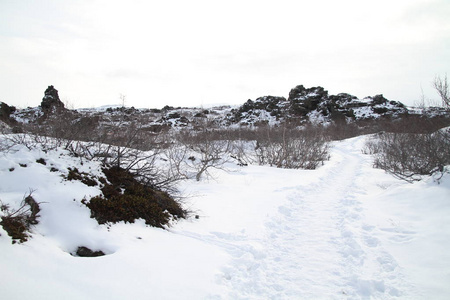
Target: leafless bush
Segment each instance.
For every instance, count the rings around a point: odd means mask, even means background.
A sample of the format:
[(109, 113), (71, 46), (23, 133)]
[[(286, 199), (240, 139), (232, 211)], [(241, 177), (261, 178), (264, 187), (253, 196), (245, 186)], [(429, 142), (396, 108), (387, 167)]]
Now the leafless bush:
[(189, 156), (189, 151), (187, 146), (178, 143), (174, 143), (171, 147), (167, 147), (164, 152), (168, 166), (167, 170), (169, 178), (176, 178), (181, 180), (190, 178), (187, 168), (186, 169), (187, 164), (187, 160)]
[(380, 120), (374, 124), (372, 133), (381, 131), (395, 133), (402, 133), (427, 134), (435, 132), (440, 129), (446, 127), (450, 125), (450, 118), (444, 115), (432, 116), (425, 114), (423, 115), (406, 115), (401, 118), (392, 120), (388, 119)]
[(448, 109), (450, 109), (450, 90), (448, 85), (447, 76), (446, 74), (445, 77), (441, 78), (440, 76), (436, 76), (433, 85), (435, 89), (441, 98), (442, 104), (442, 106)]
[(257, 144), (256, 140), (249, 140), (240, 139), (231, 141), (231, 145), (230, 156), (237, 161), (238, 166), (246, 166), (250, 164), (256, 163), (258, 160), (255, 154), (254, 148), (255, 150)]
[(234, 160), (239, 165), (244, 166), (255, 162), (261, 165), (269, 165), (281, 168), (290, 168), (315, 169), (328, 158), (329, 143), (322, 130), (312, 127), (301, 130), (293, 128), (279, 128), (265, 126), (255, 130), (209, 129), (193, 132), (187, 131), (181, 131), (177, 136), (175, 145), (166, 150), (166, 154), (170, 163), (170, 169), (174, 172), (173, 176), (188, 178), (195, 177), (197, 181), (212, 168), (223, 169), (225, 164)]
[(332, 140), (342, 140), (353, 137), (361, 135), (366, 133), (366, 129), (360, 127), (355, 123), (348, 123), (344, 120), (339, 122), (337, 121), (323, 128), (323, 133), (327, 139)]
[[(194, 172), (196, 180), (199, 181), (204, 174), (209, 175), (209, 169), (223, 169), (225, 164), (231, 160), (230, 154), (232, 147), (232, 143), (228, 140), (220, 138), (220, 133), (216, 131), (204, 128), (204, 131), (196, 132), (184, 131), (179, 133), (177, 137), (178, 147), (182, 147), (176, 150), (171, 152), (172, 158), (176, 158), (177, 161), (172, 162), (172, 165), (186, 177), (190, 177), (188, 174), (189, 170)], [(181, 166), (182, 163), (184, 167)]]
[(260, 164), (267, 164), (281, 168), (304, 169), (315, 169), (326, 160), (329, 158), (328, 151), (329, 147), (328, 142), (322, 133), (316, 128), (308, 128), (303, 130), (282, 128), (273, 128), (267, 127), (263, 136), (258, 139), (255, 150)]
[(138, 136), (132, 134), (126, 135), (127, 131), (123, 130), (124, 135), (123, 139), (114, 136), (114, 144), (106, 144), (96, 141), (87, 142), (68, 139), (56, 138), (34, 134), (16, 134), (4, 135), (1, 141), (0, 150), (5, 151), (15, 151), (15, 146), (19, 145), (24, 146), (30, 150), (35, 149), (39, 149), (46, 152), (55, 150), (59, 148), (67, 150), (72, 156), (79, 158), (82, 161), (99, 161), (103, 166), (116, 167), (120, 167), (131, 173), (142, 183), (153, 188), (174, 192), (175, 191), (174, 184), (180, 178), (171, 178), (169, 173), (156, 163), (160, 150), (155, 148), (154, 150), (144, 151), (134, 148), (134, 139)]
[(448, 171), (446, 166), (450, 165), (450, 132), (448, 129), (429, 134), (395, 133), (387, 133), (379, 134), (373, 139), (369, 140), (366, 146), (366, 152), (375, 155), (374, 166), (382, 169), (398, 178), (411, 182), (421, 180), (421, 175), (431, 175), (437, 173), (443, 174)]
[(382, 152), (382, 143), (380, 143), (380, 139), (379, 135), (382, 135), (386, 133), (382, 132), (381, 132), (368, 137), (362, 149), (361, 148), (362, 153), (370, 155), (374, 155), (379, 153)]
[(144, 151), (130, 147), (118, 145), (105, 144), (97, 142), (78, 142), (74, 141), (71, 145), (71, 152), (77, 156), (84, 159), (98, 161), (104, 166), (120, 168), (132, 174), (140, 182), (145, 185), (153, 188), (170, 192), (175, 192), (175, 183), (181, 178), (172, 176), (172, 172), (161, 166), (157, 162), (162, 150), (157, 149)]

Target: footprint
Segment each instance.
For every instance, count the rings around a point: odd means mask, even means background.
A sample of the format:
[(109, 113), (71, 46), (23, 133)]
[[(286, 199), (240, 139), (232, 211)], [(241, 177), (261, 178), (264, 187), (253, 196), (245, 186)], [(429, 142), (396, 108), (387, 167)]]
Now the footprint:
[(364, 224), (362, 227), (363, 230), (368, 231), (372, 231), (375, 227), (376, 226), (372, 226), (370, 225)]
[(352, 240), (347, 240), (346, 243), (341, 251), (341, 254), (346, 258), (350, 258), (357, 261), (358, 264), (362, 264), (364, 260), (364, 252), (361, 247), (355, 240), (351, 239)]
[(399, 234), (394, 236), (389, 240), (391, 240), (398, 243), (405, 243), (409, 242), (414, 239), (414, 236), (410, 235)]
[(366, 298), (366, 296), (374, 295), (376, 293), (380, 293), (384, 294), (386, 290), (386, 286), (384, 281), (382, 280), (367, 280), (359, 278), (355, 277), (351, 278), (349, 284), (349, 285), (353, 287), (357, 293), (357, 295), (364, 296), (362, 297)]
[(377, 238), (369, 236), (365, 236), (364, 239), (365, 244), (370, 247), (376, 247), (378, 246), (380, 242)]
[(288, 208), (283, 206), (280, 206), (278, 209), (278, 211), (282, 214), (287, 217), (291, 217), (291, 209)]
[(394, 242), (399, 243), (405, 243), (409, 242), (414, 239), (414, 235), (417, 233), (414, 231), (406, 230), (402, 230), (398, 228), (380, 228), (381, 231), (388, 232), (393, 234), (389, 239)]
[(393, 272), (398, 266), (398, 265), (394, 258), (389, 254), (385, 252), (381, 254), (383, 255), (379, 257), (378, 256), (377, 260), (380, 265), (381, 269), (386, 272)]

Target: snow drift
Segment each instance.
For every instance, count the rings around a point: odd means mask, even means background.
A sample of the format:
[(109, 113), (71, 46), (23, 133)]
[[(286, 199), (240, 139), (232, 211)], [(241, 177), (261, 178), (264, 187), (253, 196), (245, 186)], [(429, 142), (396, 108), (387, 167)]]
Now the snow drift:
[[(99, 195), (100, 190), (77, 181), (65, 181), (60, 174), (69, 167), (75, 167), (84, 172), (96, 173), (101, 169), (97, 163), (70, 156), (61, 149), (53, 151), (29, 150), (24, 147), (0, 154), (0, 200), (15, 208), (29, 191), (40, 205), (39, 223), (32, 227), (31, 238), (25, 243), (13, 244), (7, 233), (0, 227), (0, 297), (6, 299), (142, 299), (396, 299), (446, 299), (450, 293), (450, 238), (450, 178), (447, 173), (437, 182), (431, 177), (412, 184), (399, 180), (372, 166), (372, 156), (361, 153), (366, 136), (331, 143), (330, 160), (316, 170), (298, 170), (278, 169), (265, 166), (239, 166), (230, 162), (225, 170), (211, 170), (211, 180), (184, 180), (178, 187), (186, 197), (185, 206), (199, 217), (178, 221), (165, 229), (148, 227), (143, 220), (130, 224), (121, 223), (100, 225), (90, 217), (89, 209), (80, 202), (84, 198)], [(77, 257), (72, 254), (80, 245), (95, 250), (102, 250), (106, 255), (94, 258)], [(48, 164), (37, 163), (43, 158)], [(51, 173), (51, 168), (61, 171)]]

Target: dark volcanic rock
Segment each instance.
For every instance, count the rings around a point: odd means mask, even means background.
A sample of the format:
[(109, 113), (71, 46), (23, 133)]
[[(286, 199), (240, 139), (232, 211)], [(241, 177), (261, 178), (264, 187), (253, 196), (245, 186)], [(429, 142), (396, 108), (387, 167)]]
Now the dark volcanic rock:
[(16, 109), (14, 106), (10, 106), (7, 104), (3, 102), (0, 102), (0, 120), (4, 121), (8, 123), (10, 119), (10, 115), (16, 111)]
[(298, 101), (302, 101), (306, 99), (326, 99), (328, 96), (328, 91), (324, 90), (324, 88), (319, 86), (318, 87), (306, 88), (302, 85), (298, 85), (290, 91), (288, 101), (293, 102)]
[(41, 105), (42, 110), (45, 112), (53, 111), (55, 109), (64, 109), (64, 105), (61, 101), (58, 94), (58, 91), (51, 85), (46, 89), (45, 94), (42, 100)]
[(364, 120), (370, 120), (382, 118), (398, 118), (408, 113), (407, 108), (400, 102), (388, 100), (381, 95), (359, 99), (355, 96), (346, 93), (342, 93), (335, 95), (329, 95), (328, 91), (321, 86), (306, 88), (301, 84), (290, 90), (288, 100), (282, 97), (267, 96), (258, 98), (254, 101), (250, 100), (244, 103), (241, 107), (234, 111), (234, 118), (230, 119), (233, 122), (238, 122), (241, 124), (255, 124), (263, 122), (270, 117), (276, 117), (276, 121), (285, 122), (304, 123), (309, 121), (313, 123), (341, 122), (343, 121), (350, 122)]
[(256, 99), (255, 101), (249, 100), (242, 105), (239, 109), (235, 111), (234, 118), (237, 122), (238, 121), (246, 117), (251, 116), (259, 115), (259, 111), (263, 110), (267, 112), (272, 116), (281, 117), (283, 112), (287, 106), (288, 103), (284, 97), (268, 96), (264, 96)]
[(82, 257), (96, 257), (103, 256), (106, 254), (102, 251), (94, 251), (86, 247), (82, 246), (81, 246), (77, 248), (76, 254), (77, 256)]
[[(145, 133), (157, 133), (174, 128), (183, 128), (199, 130), (206, 125), (237, 128), (237, 126), (244, 126), (256, 127), (269, 125), (278, 126), (285, 124), (289, 126), (297, 126), (309, 124), (328, 124), (349, 123), (364, 124), (377, 120), (398, 120), (416, 112), (405, 107), (402, 103), (386, 99), (382, 94), (360, 99), (350, 94), (342, 93), (331, 95), (321, 86), (306, 88), (302, 85), (298, 85), (290, 90), (288, 98), (277, 96), (265, 96), (250, 100), (237, 107), (225, 106), (211, 108), (207, 110), (200, 108), (186, 108), (166, 106), (162, 109), (140, 109), (120, 107), (116, 108), (109, 108), (104, 111), (96, 109), (92, 110), (82, 109), (78, 111), (66, 109), (59, 98), (58, 92), (53, 86), (49, 86), (46, 91), (40, 107), (36, 108), (18, 109), (14, 112), (15, 108), (0, 102), (0, 120), (10, 119), (5, 122), (8, 130), (20, 129), (21, 124), (30, 124), (37, 123), (46, 126), (69, 124), (69, 122), (58, 122), (62, 119), (70, 121), (70, 129), (64, 128), (63, 133), (72, 131), (82, 135), (84, 139), (90, 139), (90, 135), (94, 133), (99, 134), (104, 131), (109, 132), (114, 123), (120, 123), (123, 128), (138, 124)], [(429, 116), (441, 116), (450, 120), (447, 112), (430, 111)]]
[(318, 108), (319, 104), (323, 101), (328, 99), (328, 92), (322, 87), (314, 87), (306, 89), (303, 85), (298, 85), (290, 91), (288, 100), (290, 103), (290, 113), (296, 116), (306, 116), (310, 112)]

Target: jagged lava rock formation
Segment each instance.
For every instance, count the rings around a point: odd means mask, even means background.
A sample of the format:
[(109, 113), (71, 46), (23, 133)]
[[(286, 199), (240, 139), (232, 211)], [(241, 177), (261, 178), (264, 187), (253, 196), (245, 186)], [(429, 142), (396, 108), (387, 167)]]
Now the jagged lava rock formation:
[(448, 124), (450, 120), (449, 112), (442, 109), (435, 108), (432, 114), (426, 114), (423, 110), (409, 109), (400, 102), (388, 100), (381, 95), (359, 99), (355, 96), (345, 93), (330, 95), (322, 86), (306, 88), (301, 84), (290, 90), (288, 98), (278, 96), (268, 96), (260, 97), (255, 100), (249, 100), (239, 106), (223, 106), (206, 109), (202, 108), (172, 107), (167, 105), (161, 109), (140, 109), (115, 106), (88, 109), (68, 110), (60, 100), (56, 89), (52, 85), (47, 88), (40, 107), (14, 110), (6, 110), (10, 121), (19, 124), (28, 124), (38, 122), (47, 122), (48, 118), (52, 119), (64, 112), (65, 123), (71, 122), (71, 126), (86, 127), (86, 123), (90, 128), (120, 127), (139, 124), (138, 127), (149, 132), (157, 132), (174, 128), (187, 128), (193, 130), (204, 128), (206, 123), (210, 126), (226, 128), (255, 128), (261, 126), (278, 126), (285, 123), (291, 126), (302, 126), (308, 124), (324, 125), (331, 124), (347, 124), (354, 123), (364, 126), (380, 120), (398, 120), (412, 116), (422, 118), (441, 118)]
[(400, 102), (387, 100), (381, 95), (377, 95), (373, 97), (367, 97), (361, 100), (356, 97), (346, 93), (341, 93), (337, 95), (329, 95), (327, 91), (322, 87), (318, 87), (306, 88), (302, 85), (298, 85), (290, 91), (288, 99), (281, 97), (268, 96), (257, 98), (255, 101), (249, 100), (235, 111), (233, 121), (245, 125), (257, 125), (261, 123), (275, 124), (281, 121), (290, 122), (295, 122), (301, 124), (307, 122), (316, 123), (314, 124), (341, 121), (345, 121), (349, 122), (367, 119), (375, 119), (389, 117), (400, 117), (408, 113), (408, 109)]
[(56, 110), (60, 110), (65, 108), (64, 104), (62, 102), (59, 97), (58, 92), (54, 87), (55, 86), (51, 85), (44, 91), (44, 96), (41, 103), (41, 107), (44, 112), (50, 112), (56, 109)]

